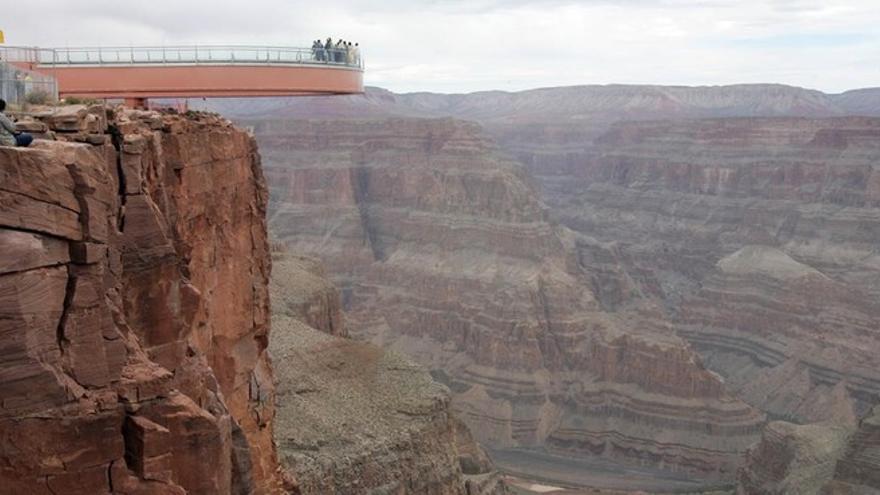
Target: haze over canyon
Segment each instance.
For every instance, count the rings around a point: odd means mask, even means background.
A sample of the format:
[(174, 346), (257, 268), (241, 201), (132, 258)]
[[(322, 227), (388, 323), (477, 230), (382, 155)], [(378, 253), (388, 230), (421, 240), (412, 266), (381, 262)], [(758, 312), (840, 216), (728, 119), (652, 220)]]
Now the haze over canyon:
[(368, 494), (495, 495), (534, 493), (876, 494), (880, 483), (880, 89), (832, 95), (781, 85), (674, 87), (617, 85), (552, 88), (513, 93), (397, 94), (374, 87), (357, 96), (208, 100), (210, 112), (142, 111), (98, 104), (58, 106), (16, 115), (18, 127), (39, 138), (30, 149), (0, 146), (0, 494)]
[(0, 30), (0, 495), (880, 495), (880, 88), (878, 0), (409, 0), (305, 2), (254, 0), (242, 5), (205, 0), (132, 2), (44, 0), (38, 4), (7, 1)]
[(880, 198), (880, 90), (863, 90), (834, 95), (782, 85), (671, 87), (611, 85), (449, 95), (425, 93), (397, 94), (371, 87), (364, 96), (214, 103), (216, 107), (255, 131), (269, 185), (268, 227), (277, 243), (321, 259), (341, 293), (348, 333), (417, 360), (452, 391), (452, 408), (507, 472), (574, 485), (664, 491), (738, 487), (746, 493), (818, 493), (823, 490), (876, 490), (876, 433), (865, 433), (880, 392), (878, 365)]

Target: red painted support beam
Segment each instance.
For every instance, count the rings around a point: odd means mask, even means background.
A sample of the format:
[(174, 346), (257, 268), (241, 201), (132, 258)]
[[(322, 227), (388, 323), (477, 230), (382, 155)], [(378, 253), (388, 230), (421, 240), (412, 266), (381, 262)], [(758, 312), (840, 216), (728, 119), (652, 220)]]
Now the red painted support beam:
[(57, 78), (60, 97), (70, 96), (104, 98), (234, 97), (310, 95), (323, 94), (350, 94), (363, 92), (363, 70), (353, 68), (326, 66), (281, 65), (238, 65), (146, 66), (38, 66), (35, 70)]

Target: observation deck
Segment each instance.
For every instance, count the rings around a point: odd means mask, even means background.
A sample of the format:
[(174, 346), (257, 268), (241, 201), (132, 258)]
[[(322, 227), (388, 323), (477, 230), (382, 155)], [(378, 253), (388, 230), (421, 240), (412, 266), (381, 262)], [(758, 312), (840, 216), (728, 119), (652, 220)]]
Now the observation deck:
[(51, 77), (57, 82), (57, 97), (122, 98), (129, 103), (142, 104), (149, 98), (240, 97), (352, 94), (363, 93), (363, 59), (358, 50), (329, 50), (291, 47), (230, 45), (226, 46), (191, 46), (51, 48), (0, 47), (2, 61), (24, 70)]

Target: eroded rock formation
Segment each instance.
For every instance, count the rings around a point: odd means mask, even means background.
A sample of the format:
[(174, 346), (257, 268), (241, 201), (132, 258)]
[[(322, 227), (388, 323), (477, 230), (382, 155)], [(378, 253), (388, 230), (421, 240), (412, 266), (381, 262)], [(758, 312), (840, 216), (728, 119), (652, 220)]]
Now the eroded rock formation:
[(254, 140), (219, 117), (202, 114), (185, 116), (97, 108), (68, 107), (20, 125), (41, 129), (60, 141), (38, 141), (29, 149), (0, 147), (0, 341), (0, 492), (7, 494), (185, 494), (273, 493), (282, 487), (270, 431), (274, 413), (272, 372), (266, 351), (269, 326), (268, 274), (270, 265), (265, 225), (266, 191)]
[(370, 344), (346, 339), (338, 292), (325, 277), (317, 260), (286, 253), (277, 253), (274, 261), (272, 291), (274, 303), (270, 349), (275, 365), (277, 380), (277, 411), (275, 437), (282, 461), (297, 478), (302, 493), (319, 495), (368, 493), (446, 495), (499, 495), (506, 492), (498, 474), (464, 427), (452, 416), (448, 389), (434, 381), (426, 370), (394, 352), (387, 352)]
[(797, 425), (781, 422), (770, 423), (764, 432), (761, 442), (750, 451), (745, 465), (739, 473), (737, 493), (741, 495), (768, 495), (781, 494), (866, 495), (880, 493), (880, 407), (875, 407), (859, 424), (855, 429), (829, 423), (823, 424)]
[(745, 465), (738, 474), (738, 494), (743, 495), (784, 495), (789, 494), (812, 495), (819, 494), (824, 486), (832, 479), (838, 461), (845, 449), (851, 430), (845, 427), (830, 425), (796, 425), (791, 423), (776, 421), (768, 424), (763, 433), (761, 441), (749, 451)]
[[(333, 156), (334, 169), (277, 188), (276, 228), (286, 229), (283, 218), (298, 217), (289, 224), (310, 227), (285, 232), (287, 240), (325, 255), (353, 305), (364, 292), (376, 300), (391, 287), (405, 286), (391, 302), (414, 307), (412, 282), (444, 253), (411, 263), (417, 267), (393, 278), (395, 260), (405, 258), (402, 245), (383, 233), (408, 229), (416, 214), (382, 231), (385, 274), (376, 276), (376, 262), (357, 240), (365, 238), (355, 219), (364, 218), (381, 226), (385, 207), (375, 196), (357, 197), (345, 192), (349, 179), (328, 179), (347, 163), (370, 164), (370, 153), (396, 168), (395, 160), (431, 163), (419, 154), (442, 155), (442, 149), (415, 150), (390, 141), (387, 129), (373, 122), (396, 117), (450, 116), (478, 121), (508, 154), (522, 163), (539, 186), (551, 219), (574, 231), (560, 236), (566, 273), (574, 275), (576, 288), (591, 297), (590, 321), (602, 314), (603, 328), (618, 328), (635, 342), (608, 346), (613, 352), (594, 351), (588, 355), (621, 357), (642, 346), (666, 349), (665, 366), (691, 355), (673, 342), (676, 336), (687, 340), (706, 366), (721, 377), (722, 393), (741, 399), (777, 419), (850, 427), (878, 401), (877, 366), (878, 231), (878, 119), (846, 115), (878, 115), (876, 88), (833, 95), (775, 84), (696, 88), (611, 85), (452, 95), (417, 93), (404, 96), (373, 88), (363, 97), (280, 101), (254, 112), (273, 122), (258, 132), (268, 145), (302, 157), (302, 162), (285, 162), (281, 156), (268, 159), (270, 169), (282, 162), (302, 179), (316, 156)], [(461, 377), (476, 376), (494, 390), (486, 398), (468, 397), (474, 420), (487, 410), (502, 410), (511, 395), (539, 397), (536, 374), (495, 365), (493, 370), (453, 371), (446, 379), (458, 393), (473, 385)], [(453, 344), (425, 342), (409, 333), (403, 343), (383, 313), (370, 337), (414, 350), (427, 349), (419, 359), (437, 368), (464, 369), (474, 363), (454, 357)], [(622, 379), (676, 376), (679, 383), (713, 383), (651, 368), (641, 361), (645, 353), (635, 351), (640, 366), (604, 374)], [(377, 133), (351, 146), (358, 133), (353, 130), (339, 141), (331, 141), (328, 120), (351, 122), (365, 118)], [(470, 318), (453, 326), (438, 322), (444, 310), (437, 295), (428, 298), (429, 316), (394, 320), (411, 327), (461, 328)], [(536, 398), (529, 414), (515, 418), (520, 439), (551, 427), (534, 427), (534, 417), (560, 417)], [(628, 427), (611, 421), (608, 412), (623, 410), (599, 401), (604, 429), (624, 432)], [(480, 431), (492, 432), (488, 442), (504, 437), (504, 420), (481, 423)], [(496, 293), (511, 295), (507, 301), (540, 300), (524, 291), (500, 290), (486, 282)], [(323, 137), (306, 141), (281, 137), (293, 129), (307, 136), (323, 125)], [(552, 315), (579, 313), (576, 303), (553, 306)], [(486, 306), (486, 300), (463, 294), (465, 309)], [(324, 121), (285, 128), (279, 121), (317, 118)], [(461, 287), (440, 284), (433, 277), (429, 286), (451, 287), (436, 293), (467, 294)], [(442, 270), (471, 270), (465, 262), (436, 265)], [(555, 434), (558, 446), (577, 444), (563, 434)], [(560, 256), (558, 248), (540, 251), (541, 259)], [(322, 184), (332, 184), (335, 197), (321, 196)], [(305, 187), (303, 196), (286, 197), (285, 191)], [(348, 197), (366, 208), (341, 208)], [(476, 349), (486, 338), (456, 344)], [(407, 240), (409, 246), (427, 230), (423, 226)], [(784, 434), (765, 438), (797, 438), (800, 433)], [(502, 353), (523, 359), (505, 346)], [(612, 331), (604, 345), (620, 337)], [(640, 393), (654, 384), (639, 383)], [(490, 273), (482, 263), (476, 273)], [(491, 249), (504, 243), (493, 239)]]
[(253, 119), (270, 185), (270, 230), (292, 249), (320, 256), (341, 288), (351, 331), (378, 344), (406, 353), (431, 369), (453, 390), (453, 405), (481, 442), (496, 448), (539, 446), (578, 455), (603, 455), (694, 474), (698, 477), (732, 479), (743, 452), (758, 436), (764, 415), (727, 394), (717, 376), (703, 368), (697, 357), (663, 320), (661, 308), (644, 306), (621, 317), (607, 312), (592, 285), (593, 273), (576, 257), (577, 236), (553, 224), (523, 169), (501, 154), (476, 125), (449, 119), (379, 118), (368, 120), (317, 120)]
[(832, 481), (823, 490), (823, 494), (834, 495), (866, 495), (880, 492), (880, 406), (877, 406), (860, 423), (859, 427), (852, 436), (847, 444), (844, 454), (837, 463)]
[[(877, 243), (876, 159), (880, 153), (875, 136), (880, 128), (880, 120), (864, 118), (835, 119), (746, 119), (620, 124), (596, 142), (596, 158), (584, 164), (582, 191), (555, 189), (563, 222), (597, 241), (581, 243), (581, 258), (593, 262), (607, 243), (615, 243), (614, 266), (600, 283), (612, 288), (636, 279), (636, 297), (622, 303), (637, 304), (654, 297), (664, 302), (681, 335), (693, 342), (711, 368), (725, 376), (729, 387), (754, 404), (777, 416), (812, 422), (846, 411), (831, 411), (832, 407), (852, 408), (861, 416), (878, 399), (876, 356), (880, 346), (877, 331), (877, 257), (873, 247)], [(785, 383), (785, 394), (776, 392)]]

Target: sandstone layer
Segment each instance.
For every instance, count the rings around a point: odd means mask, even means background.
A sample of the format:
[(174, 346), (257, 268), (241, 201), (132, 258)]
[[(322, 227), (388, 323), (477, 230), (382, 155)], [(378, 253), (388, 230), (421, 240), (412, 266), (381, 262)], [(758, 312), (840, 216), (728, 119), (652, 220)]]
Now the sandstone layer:
[(645, 305), (619, 316), (606, 310), (592, 281), (598, 275), (577, 258), (578, 236), (552, 222), (523, 168), (503, 156), (477, 125), (449, 119), (420, 119), (374, 116), (369, 120), (344, 118), (337, 120), (250, 119), (259, 141), (270, 186), (269, 226), (278, 240), (295, 250), (321, 257), (334, 281), (340, 285), (352, 334), (408, 355), (427, 367), (453, 390), (453, 404), (480, 442), (493, 447), (541, 447), (576, 455), (602, 455), (714, 479), (732, 479), (741, 455), (756, 438), (765, 419), (761, 413), (727, 394), (717, 376), (705, 369), (687, 344), (663, 320), (661, 307)]
[[(877, 331), (878, 227), (878, 134), (880, 119), (836, 115), (876, 115), (876, 89), (829, 95), (789, 87), (760, 85), (711, 88), (601, 87), (555, 88), (510, 94), (474, 95), (395, 95), (394, 104), (478, 119), (498, 138), (502, 148), (519, 158), (539, 181), (553, 216), (578, 233), (578, 260), (592, 272), (592, 284), (603, 307), (618, 314), (643, 305), (663, 305), (669, 322), (698, 349), (708, 366), (725, 377), (727, 390), (776, 417), (809, 422), (835, 417), (850, 423), (878, 400), (877, 354), (880, 350)], [(742, 268), (724, 269), (723, 260), (740, 259)]]
[(282, 489), (271, 436), (274, 411), (272, 374), (266, 350), (269, 326), (268, 278), (270, 263), (265, 225), (266, 191), (254, 140), (219, 117), (203, 114), (183, 116), (72, 106), (41, 113), (18, 124), (59, 141), (38, 141), (29, 149), (0, 147), (0, 312), (0, 494), (184, 494), (274, 493)]
[(275, 364), (277, 384), (275, 436), (282, 462), (297, 478), (302, 493), (319, 495), (350, 494), (500, 495), (506, 492), (498, 474), (462, 424), (452, 416), (448, 389), (434, 381), (426, 370), (394, 352), (387, 352), (370, 344), (348, 340), (340, 311), (340, 297), (316, 260), (280, 252), (275, 258), (272, 278), (273, 328), (269, 348)]
[(614, 267), (601, 283), (612, 296), (635, 281), (637, 297), (610, 299), (615, 305), (640, 304), (652, 298), (662, 301), (681, 335), (693, 342), (711, 368), (726, 377), (729, 387), (751, 403), (779, 417), (811, 422), (846, 413), (848, 407), (863, 415), (879, 395), (876, 357), (880, 348), (877, 299), (878, 258), (873, 247), (877, 241), (876, 159), (880, 150), (874, 137), (880, 128), (880, 119), (845, 118), (839, 119), (735, 119), (679, 122), (619, 124), (596, 142), (597, 157), (584, 165), (584, 188), (579, 192), (556, 190), (561, 201), (558, 211), (566, 224), (596, 240), (581, 244), (581, 258), (592, 261), (606, 255), (608, 243), (615, 243)]
[(809, 422), (835, 417), (850, 422), (878, 400), (878, 277), (880, 171), (878, 167), (880, 119), (837, 115), (877, 115), (876, 90), (863, 90), (834, 95), (781, 86), (754, 85), (705, 88), (612, 86), (560, 88), (513, 93), (461, 95), (394, 95), (395, 104), (480, 120), (508, 152), (519, 158), (539, 181), (552, 215), (578, 233), (578, 260), (590, 269), (600, 303), (615, 313), (648, 303), (661, 303), (680, 335), (694, 343), (709, 367), (725, 376), (727, 389), (777, 417)]
[[(802, 423), (819, 421), (851, 426), (878, 401), (877, 355), (878, 241), (878, 119), (877, 89), (833, 95), (774, 84), (719, 87), (592, 86), (462, 95), (413, 94), (399, 95), (373, 88), (363, 97), (282, 101), (258, 112), (277, 122), (257, 132), (268, 146), (283, 148), (285, 129), (278, 122), (317, 115), (335, 122), (420, 116), (450, 116), (478, 121), (508, 154), (524, 164), (549, 208), (546, 219), (572, 229), (561, 236), (566, 268), (599, 309), (587, 309), (591, 322), (597, 313), (618, 323), (607, 325), (646, 342), (666, 341), (668, 333), (687, 340), (722, 383), (722, 390), (777, 418)], [(274, 203), (278, 228), (284, 229), (282, 218), (292, 211), (305, 216), (303, 204), (324, 204), (323, 236), (290, 230), (287, 240), (311, 243), (314, 250), (337, 249), (333, 239), (345, 234), (350, 254), (364, 230), (349, 223), (328, 220), (347, 194), (340, 192), (333, 205), (318, 196), (316, 179), (306, 197)], [(346, 286), (347, 301), (356, 309), (361, 288), (356, 281), (375, 277), (375, 270), (355, 269), (370, 261), (369, 253), (361, 259), (328, 254), (332, 274)], [(428, 349), (420, 359), (428, 364), (452, 345), (397, 338), (399, 325), (385, 324), (383, 314), (370, 337), (414, 350)], [(360, 123), (379, 131), (375, 140), (364, 135), (361, 148), (377, 147), (388, 157), (396, 146), (402, 162), (419, 153), (390, 142), (379, 124)], [(407, 326), (437, 326), (439, 293), (465, 293), (459, 286), (424, 286), (432, 317)], [(344, 140), (323, 145), (341, 162), (369, 163)], [(294, 138), (286, 151), (302, 153), (306, 161), (291, 167), (301, 174), (317, 141), (305, 143)], [(470, 399), (474, 411), (500, 409), (498, 401)], [(446, 380), (461, 394), (469, 384), (454, 370)], [(441, 358), (432, 368), (460, 369), (461, 358)], [(374, 196), (366, 197), (357, 213), (381, 211)], [(532, 412), (521, 423), (525, 438), (535, 430)], [(510, 378), (509, 366), (476, 375)], [(401, 284), (397, 281), (370, 284), (376, 294)], [(407, 285), (395, 305), (417, 293)], [(333, 267), (333, 258), (351, 261), (347, 268)], [(390, 256), (383, 260), (386, 280), (393, 261)], [(570, 303), (562, 314), (584, 313)], [(445, 266), (446, 271), (460, 271), (462, 262)], [(432, 260), (414, 263), (424, 272)], [(483, 340), (459, 344), (474, 349)], [(272, 157), (269, 168), (285, 161)], [(334, 181), (335, 192), (348, 186)], [(417, 279), (412, 269), (404, 280)]]

